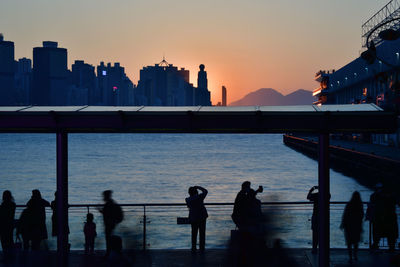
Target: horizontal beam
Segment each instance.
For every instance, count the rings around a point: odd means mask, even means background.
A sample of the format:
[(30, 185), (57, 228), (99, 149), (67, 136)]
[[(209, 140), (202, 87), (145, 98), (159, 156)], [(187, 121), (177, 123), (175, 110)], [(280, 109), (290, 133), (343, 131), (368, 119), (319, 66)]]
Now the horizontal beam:
[(397, 130), (398, 119), (394, 113), (381, 111), (324, 111), (316, 112), (308, 111), (304, 112), (288, 111), (279, 112), (275, 111), (211, 111), (196, 112), (190, 111), (163, 111), (133, 112), (125, 111), (91, 112), (62, 111), (58, 112), (53, 111), (45, 112), (30, 112), (0, 111), (0, 132), (19, 133), (55, 133), (61, 130), (70, 133), (252, 133), (321, 132), (352, 132), (391, 133)]

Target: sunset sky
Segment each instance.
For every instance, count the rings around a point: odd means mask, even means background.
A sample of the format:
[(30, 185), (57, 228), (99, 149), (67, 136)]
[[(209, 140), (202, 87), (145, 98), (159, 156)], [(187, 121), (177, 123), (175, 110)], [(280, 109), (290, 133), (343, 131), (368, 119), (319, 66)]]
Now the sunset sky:
[(221, 100), (221, 86), (226, 85), (228, 92), (228, 103), (239, 99), (248, 93), (260, 88), (273, 88), (285, 94), (299, 89), (314, 90), (318, 85), (313, 79), (316, 72), (321, 69), (340, 68), (358, 56), (361, 49), (361, 24), (386, 4), (389, 0), (232, 0), (227, 1), (217, 0), (68, 0), (0, 0), (0, 30), (7, 40), (15, 42), (15, 53), (16, 59), (23, 57), (32, 58), (32, 47), (42, 46), (42, 40), (58, 41), (60, 47), (68, 48), (68, 66), (78, 59), (97, 66), (100, 61), (111, 62), (120, 62), (130, 79), (136, 84), (139, 78), (139, 72), (142, 67), (160, 62), (164, 54), (168, 63), (191, 70), (190, 82), (197, 86), (197, 73), (199, 64), (204, 64), (208, 73), (209, 84), (213, 105)]

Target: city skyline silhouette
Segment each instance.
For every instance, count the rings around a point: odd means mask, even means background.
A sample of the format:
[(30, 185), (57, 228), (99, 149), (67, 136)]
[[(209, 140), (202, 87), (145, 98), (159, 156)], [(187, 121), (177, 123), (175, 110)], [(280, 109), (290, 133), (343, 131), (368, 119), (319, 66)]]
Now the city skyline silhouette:
[(83, 3), (75, 1), (63, 3), (42, 0), (33, 2), (25, 1), (17, 2), (5, 0), (0, 15), (0, 21), (6, 40), (13, 40), (16, 44), (15, 58), (32, 58), (32, 47), (40, 46), (42, 41), (47, 40), (57, 41), (64, 47), (68, 48), (68, 68), (76, 58), (94, 65), (101, 61), (108, 62), (119, 62), (126, 68), (128, 76), (136, 85), (141, 67), (159, 62), (163, 52), (171, 63), (177, 66), (182, 66), (191, 71), (190, 80), (196, 81), (198, 64), (202, 63), (207, 66), (209, 83), (213, 103), (219, 103), (221, 86), (225, 85), (229, 91), (229, 103), (238, 100), (250, 92), (262, 88), (274, 88), (285, 94), (300, 89), (313, 90), (316, 86), (312, 76), (320, 69), (328, 69), (340, 67), (359, 55), (360, 47), (361, 23), (389, 1), (357, 1), (350, 3), (343, 1), (313, 1), (309, 3), (293, 3), (289, 2), (269, 3), (254, 0), (246, 3), (234, 2), (229, 5), (207, 1), (200, 3), (191, 0), (183, 5), (176, 1), (170, 4), (159, 0), (152, 3), (119, 1), (113, 2), (102, 1)]

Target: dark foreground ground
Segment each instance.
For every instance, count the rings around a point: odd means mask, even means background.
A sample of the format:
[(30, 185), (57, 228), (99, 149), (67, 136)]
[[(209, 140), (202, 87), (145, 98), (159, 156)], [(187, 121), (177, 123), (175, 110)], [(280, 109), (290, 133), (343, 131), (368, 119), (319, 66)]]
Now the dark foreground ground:
[[(188, 250), (150, 250), (146, 252), (138, 251), (127, 251), (124, 255), (130, 266), (215, 266), (234, 266), (232, 263), (228, 264), (228, 255), (226, 250), (220, 249), (212, 249), (202, 253), (193, 254)], [(359, 251), (359, 258), (357, 262), (349, 263), (346, 249), (331, 249), (331, 266), (354, 266), (373, 267), (400, 266), (400, 251), (392, 254), (382, 251), (372, 253), (368, 250), (363, 250)], [(311, 254), (310, 249), (288, 249), (277, 259), (264, 261), (256, 266), (318, 266), (318, 256)], [(41, 252), (38, 254), (29, 253), (25, 254), (19, 253), (14, 262), (9, 264), (2, 261), (0, 266), (57, 266), (57, 254), (54, 252)], [(111, 264), (103, 257), (105, 251), (96, 251), (94, 255), (87, 256), (81, 251), (72, 251), (69, 255), (68, 266), (100, 266), (127, 266)], [(394, 261), (398, 260), (397, 266)], [(4, 255), (1, 255), (2, 260)]]

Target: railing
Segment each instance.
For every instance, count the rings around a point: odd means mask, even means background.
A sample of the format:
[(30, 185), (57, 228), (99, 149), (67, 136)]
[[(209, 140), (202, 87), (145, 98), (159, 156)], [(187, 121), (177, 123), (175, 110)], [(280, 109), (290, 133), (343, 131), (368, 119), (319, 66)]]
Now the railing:
[[(177, 225), (177, 217), (184, 217), (189, 214), (185, 203), (143, 203), (141, 204), (120, 204), (124, 211), (124, 221), (115, 229), (115, 233), (123, 237), (124, 243), (124, 248), (133, 249), (161, 248), (166, 249), (181, 249), (190, 247), (190, 225)], [(269, 241), (279, 237), (289, 247), (311, 247), (311, 226), (312, 202), (262, 202), (262, 209), (264, 214), (268, 215), (269, 219), (266, 223)], [(206, 241), (206, 248), (226, 248), (230, 238), (230, 230), (235, 229), (235, 226), (231, 219), (233, 203), (205, 203), (209, 214), (207, 222)], [(105, 249), (104, 233), (102, 215), (98, 210), (104, 205), (98, 204), (72, 204), (69, 208), (69, 225), (70, 231), (69, 238), (71, 245), (71, 249), (83, 249), (84, 243), (83, 226), (88, 212), (93, 213), (97, 227), (96, 249)], [(345, 248), (345, 243), (343, 232), (339, 228), (344, 207), (347, 202), (330, 202), (330, 214), (331, 248)], [(360, 248), (368, 248), (371, 244), (371, 234), (369, 222), (365, 221), (363, 227), (364, 231)], [(47, 227), (49, 235), (47, 246), (51, 249), (56, 249), (56, 237), (51, 237), (51, 209), (47, 208)], [(25, 205), (17, 205), (16, 219), (18, 218)], [(364, 203), (364, 213), (366, 210), (366, 203)]]

